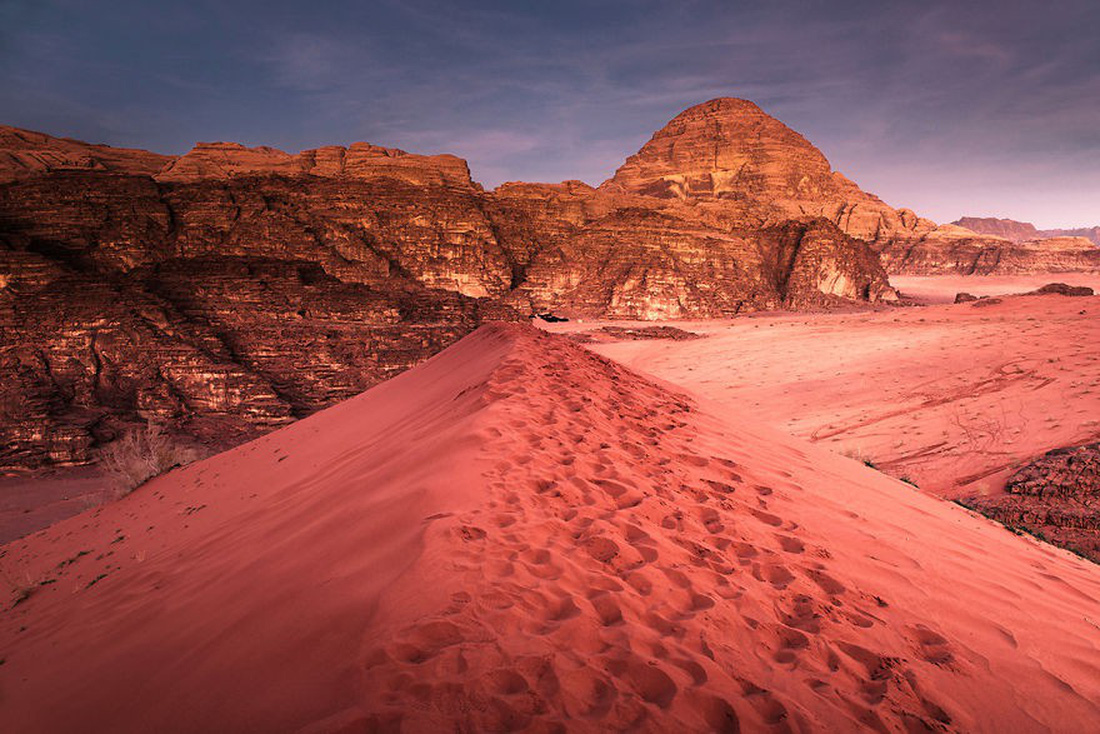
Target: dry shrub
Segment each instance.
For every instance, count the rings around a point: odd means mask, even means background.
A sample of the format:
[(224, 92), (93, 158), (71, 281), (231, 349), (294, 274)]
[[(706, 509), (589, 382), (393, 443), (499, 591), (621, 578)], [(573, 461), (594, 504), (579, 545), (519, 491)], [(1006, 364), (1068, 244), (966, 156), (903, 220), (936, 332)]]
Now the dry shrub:
[(878, 469), (877, 465), (869, 456), (865, 454), (861, 448), (856, 448), (854, 449), (848, 449), (841, 452), (843, 456), (853, 459), (862, 463), (866, 466), (873, 469)]
[(149, 480), (176, 467), (185, 465), (197, 459), (196, 453), (176, 444), (160, 424), (150, 422), (143, 428), (131, 429), (121, 438), (107, 445), (101, 453), (101, 466), (115, 486), (118, 496), (124, 496)]
[(15, 579), (6, 574), (1, 574), (5, 582), (9, 587), (11, 592), (12, 607), (17, 606), (31, 597), (41, 584), (37, 581), (32, 579), (29, 572), (24, 572), (22, 579)]

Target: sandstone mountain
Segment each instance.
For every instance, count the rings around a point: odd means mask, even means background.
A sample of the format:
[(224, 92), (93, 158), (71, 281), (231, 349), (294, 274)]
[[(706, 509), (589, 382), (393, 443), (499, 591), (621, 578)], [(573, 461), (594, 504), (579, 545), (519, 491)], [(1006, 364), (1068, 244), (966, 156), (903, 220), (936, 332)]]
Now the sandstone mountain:
[(179, 158), (97, 145), (10, 128), (0, 128), (0, 403), (1, 466), (83, 462), (127, 425), (153, 418), (204, 441), (230, 444), (354, 394), (433, 353), (488, 318), (515, 319), (548, 312), (561, 316), (639, 319), (726, 317), (756, 309), (811, 308), (896, 299), (886, 272), (989, 272), (1099, 268), (1100, 249), (1051, 240), (1018, 246), (891, 208), (835, 171), (810, 142), (748, 101), (723, 98), (698, 105), (675, 117), (598, 189), (576, 181), (553, 184), (512, 183), (487, 192), (472, 179), (466, 161), (451, 155), (422, 156), (363, 143), (291, 153), (230, 143), (201, 143)]
[[(465, 161), (450, 155), (422, 156), (362, 143), (294, 153), (227, 143), (203, 143), (179, 158), (110, 148), (6, 128), (0, 143), (0, 430), (4, 443), (0, 467), (85, 462), (128, 425), (154, 419), (206, 444), (230, 445), (350, 396), (423, 359), (490, 318), (516, 319), (545, 311), (568, 317), (656, 318), (721, 317), (763, 308), (809, 308), (896, 298), (874, 251), (836, 225), (854, 221), (849, 210), (765, 208), (763, 197), (751, 207), (699, 207), (606, 186), (598, 190), (579, 182), (506, 185), (488, 193), (472, 180)], [(849, 184), (834, 183), (870, 208), (875, 203)]]
[(935, 229), (935, 224), (905, 209), (895, 210), (833, 170), (825, 156), (806, 139), (747, 100), (721, 98), (687, 109), (654, 135), (638, 153), (630, 157), (600, 189), (627, 192), (669, 199), (719, 201), (726, 209), (757, 225), (784, 219), (809, 216), (829, 218), (851, 236), (870, 241), (900, 236), (917, 237)]
[(1062, 237), (1077, 237), (1087, 239), (1094, 244), (1100, 246), (1100, 226), (1070, 229), (1058, 229), (1038, 230), (1033, 224), (1009, 219), (969, 217), (964, 217), (952, 223), (980, 234), (997, 236), (1018, 242), (1040, 239)]
[(1000, 235), (953, 225), (938, 225), (906, 209), (894, 209), (832, 169), (826, 157), (806, 139), (747, 100), (721, 98), (687, 109), (662, 128), (601, 187), (600, 192), (628, 194), (665, 202), (666, 211), (689, 210), (688, 217), (709, 218), (727, 226), (764, 228), (791, 218), (819, 217), (830, 221), (851, 237), (867, 241), (881, 254), (887, 272), (897, 274), (1010, 274), (1044, 272), (1088, 271), (1100, 269), (1100, 252), (1083, 240), (1064, 239), (1056, 242), (1030, 242), (1020, 247)]

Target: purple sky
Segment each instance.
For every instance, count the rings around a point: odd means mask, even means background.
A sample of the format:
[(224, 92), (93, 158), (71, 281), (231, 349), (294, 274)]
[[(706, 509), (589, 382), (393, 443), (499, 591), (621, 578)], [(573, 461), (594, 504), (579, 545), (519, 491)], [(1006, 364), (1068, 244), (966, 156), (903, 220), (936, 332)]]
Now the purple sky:
[(1008, 216), (1046, 227), (1100, 225), (1100, 4), (1097, 0), (964, 2), (864, 0), (736, 2), (586, 0), (548, 3), (400, 1), (300, 3), (254, 0), (181, 2), (0, 0), (0, 122), (100, 142), (182, 154), (194, 141), (231, 140), (292, 150), (363, 140), (425, 153), (450, 151), (469, 160), (475, 178), (490, 187), (506, 180), (553, 181), (574, 177), (598, 184), (672, 116), (689, 105), (727, 94), (751, 99), (813, 141), (841, 171), (894, 206), (907, 206), (940, 222), (965, 214)]

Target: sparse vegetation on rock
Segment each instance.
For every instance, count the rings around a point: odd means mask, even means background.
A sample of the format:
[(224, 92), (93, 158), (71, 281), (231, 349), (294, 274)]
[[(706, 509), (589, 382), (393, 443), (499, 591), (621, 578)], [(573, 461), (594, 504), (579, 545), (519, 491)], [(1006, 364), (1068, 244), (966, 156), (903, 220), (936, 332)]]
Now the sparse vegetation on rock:
[(144, 427), (133, 429), (104, 448), (101, 455), (101, 467), (110, 478), (118, 496), (124, 496), (151, 479), (176, 467), (185, 465), (197, 459), (197, 453), (193, 450), (180, 447), (159, 423), (151, 422)]

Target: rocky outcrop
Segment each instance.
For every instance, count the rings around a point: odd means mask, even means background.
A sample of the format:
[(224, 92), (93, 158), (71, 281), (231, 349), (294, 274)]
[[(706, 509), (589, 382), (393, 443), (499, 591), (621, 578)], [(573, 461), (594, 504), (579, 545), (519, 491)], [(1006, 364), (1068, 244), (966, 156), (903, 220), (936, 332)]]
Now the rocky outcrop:
[(1011, 527), (1022, 529), (1100, 562), (1100, 442), (1050, 451), (1022, 467), (1008, 479), (1005, 495), (972, 500), (976, 509)]
[(130, 424), (153, 419), (215, 448), (231, 445), (350, 396), (409, 367), (463, 335), (485, 319), (507, 315), (458, 294), (429, 290), (411, 283), (381, 289), (337, 280), (309, 261), (237, 257), (173, 258), (123, 274), (99, 274), (34, 253), (0, 251), (6, 285), (0, 293), (0, 374), (1, 466), (84, 463), (94, 458), (94, 446), (111, 440)]
[(1100, 497), (1100, 442), (1075, 447), (1058, 449), (1049, 452), (1014, 473), (1006, 483), (1006, 492), (1022, 496), (1075, 498), (1084, 501)]
[[(398, 180), (315, 180), (302, 177), (235, 178), (192, 184), (161, 184), (149, 177), (65, 172), (25, 179), (0, 187), (0, 436), (3, 440), (0, 466), (82, 463), (94, 459), (95, 449), (135, 422), (155, 420), (216, 448), (230, 445), (350, 396), (424, 359), (488, 319), (517, 318), (516, 312), (494, 300), (464, 295), (462, 290), (485, 291), (479, 274), (500, 269), (481, 236), (493, 239), (486, 218), (464, 197), (431, 196)], [(448, 261), (454, 259), (467, 271), (458, 281)]]
[(1088, 297), (1094, 295), (1094, 291), (1091, 287), (1083, 286), (1073, 286), (1063, 283), (1050, 283), (1035, 290), (1029, 295), (1060, 295), (1074, 297)]
[(1058, 237), (1078, 237), (1087, 239), (1095, 245), (1100, 245), (1100, 226), (1079, 228), (1038, 230), (1033, 224), (1009, 219), (964, 217), (952, 223), (965, 228), (978, 234), (1002, 237), (1017, 242)]
[(775, 244), (762, 249), (776, 258), (764, 267), (764, 272), (774, 279), (777, 291), (782, 295), (786, 307), (796, 309), (810, 308), (846, 300), (877, 302), (897, 300), (897, 294), (878, 273), (879, 259), (873, 250), (847, 235), (829, 221), (820, 219), (807, 222), (791, 221), (765, 231), (764, 238)]

